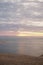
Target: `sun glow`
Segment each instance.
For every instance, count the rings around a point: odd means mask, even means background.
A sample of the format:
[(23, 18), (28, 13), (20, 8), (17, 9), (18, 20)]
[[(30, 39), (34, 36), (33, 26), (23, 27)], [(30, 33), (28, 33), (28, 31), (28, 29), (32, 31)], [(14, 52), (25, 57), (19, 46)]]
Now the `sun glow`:
[(41, 32), (18, 32), (20, 33), (16, 36), (43, 36), (43, 33)]
[(33, 32), (21, 31), (16, 32), (12, 31), (2, 31), (1, 33), (0, 31), (0, 36), (43, 36), (43, 32)]

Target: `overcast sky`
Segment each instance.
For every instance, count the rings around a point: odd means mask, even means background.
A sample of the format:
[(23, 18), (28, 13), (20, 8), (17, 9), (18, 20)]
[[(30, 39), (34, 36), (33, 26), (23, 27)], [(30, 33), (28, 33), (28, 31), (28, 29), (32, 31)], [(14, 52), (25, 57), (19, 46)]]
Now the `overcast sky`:
[(30, 31), (35, 32), (43, 32), (43, 0), (0, 0), (0, 31), (15, 31), (16, 32), (21, 31), (25, 31), (32, 32)]

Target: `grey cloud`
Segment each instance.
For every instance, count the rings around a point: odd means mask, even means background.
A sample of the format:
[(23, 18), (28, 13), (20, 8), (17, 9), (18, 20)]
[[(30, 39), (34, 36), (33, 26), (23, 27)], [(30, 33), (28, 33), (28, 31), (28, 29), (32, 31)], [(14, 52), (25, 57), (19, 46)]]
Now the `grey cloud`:
[[(2, 14), (0, 16), (2, 18), (6, 18), (11, 19), (9, 18), (14, 19), (27, 18), (29, 18), (30, 20), (30, 18), (34, 20), (35, 18), (35, 20), (38, 19), (40, 20), (43, 19), (43, 7), (42, 3), (38, 3), (40, 4), (38, 6), (40, 7), (31, 6), (30, 4), (27, 9), (24, 9), (24, 7), (21, 3), (19, 6), (16, 2), (16, 4), (11, 4), (5, 3), (0, 5), (0, 10)], [(41, 15), (38, 15), (34, 14), (34, 12), (37, 12), (37, 14), (39, 13)], [(18, 13), (17, 10), (20, 9), (20, 11)], [(40, 6), (40, 5), (41, 5), (42, 6)], [(19, 14), (20, 14), (20, 15), (19, 16)]]
[(23, 2), (43, 2), (43, 0), (20, 0)]
[[(16, 22), (16, 25), (14, 24), (15, 25), (11, 24), (13, 25), (5, 24), (3, 26), (3, 23), (0, 27), (0, 31), (1, 29), (4, 30), (16, 30), (14, 31), (18, 30), (17, 31), (21, 29), (29, 31), (39, 31), (37, 30), (42, 31), (43, 27), (43, 26), (39, 27), (41, 26), (37, 27), (39, 26), (27, 25), (25, 24), (30, 24), (28, 23), (24, 24), (20, 24), (22, 21), (22, 19), (27, 19), (32, 21), (32, 22), (35, 21), (33, 22), (41, 21), (39, 22), (43, 21), (43, 2), (29, 2), (29, 4), (25, 4), (25, 8), (24, 5), (24, 4), (25, 3), (21, 2), (19, 4), (15, 2), (16, 3), (11, 3), (5, 2), (7, 3), (4, 2), (2, 3), (0, 3), (0, 22), (10, 22), (11, 21)], [(26, 20), (26, 22), (27, 22), (27, 21)], [(28, 22), (29, 22), (29, 21), (28, 20)], [(31, 21), (30, 23), (31, 24)], [(17, 23), (18, 23), (18, 24), (17, 25)]]
[[(38, 19), (40, 20), (43, 19), (43, 5), (41, 6), (40, 5), (42, 4), (40, 3), (41, 4), (37, 5), (41, 7), (39, 7), (31, 6), (32, 5), (28, 6), (29, 7), (25, 10), (22, 9), (22, 13), (24, 13), (22, 15), (26, 18), (30, 18), (34, 20), (35, 18), (35, 20)], [(37, 14), (39, 13), (41, 15), (38, 15), (34, 14), (34, 12), (37, 12)]]
[(9, 30), (7, 31), (11, 30), (18, 31), (19, 27), (20, 26), (16, 24), (14, 25), (10, 24), (12, 25), (6, 24), (0, 24), (0, 31), (4, 30), (2, 31), (6, 30), (5, 31)]
[(9, 30), (16, 31), (34, 31), (39, 32), (43, 32), (43, 27), (40, 27), (36, 26), (38, 27), (34, 26), (30, 26), (19, 24), (0, 24), (0, 31), (5, 30), (5, 31)]

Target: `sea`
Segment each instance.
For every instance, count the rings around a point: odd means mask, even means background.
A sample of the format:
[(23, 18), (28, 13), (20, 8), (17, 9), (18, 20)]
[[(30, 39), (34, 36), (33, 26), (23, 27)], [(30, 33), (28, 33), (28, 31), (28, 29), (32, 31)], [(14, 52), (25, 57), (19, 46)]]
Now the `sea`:
[(33, 37), (29, 36), (31, 37), (27, 36), (23, 36), (25, 37), (19, 36), (0, 36), (0, 53), (4, 53), (13, 54), (19, 54), (28, 55), (35, 56), (39, 56), (43, 54), (43, 37)]

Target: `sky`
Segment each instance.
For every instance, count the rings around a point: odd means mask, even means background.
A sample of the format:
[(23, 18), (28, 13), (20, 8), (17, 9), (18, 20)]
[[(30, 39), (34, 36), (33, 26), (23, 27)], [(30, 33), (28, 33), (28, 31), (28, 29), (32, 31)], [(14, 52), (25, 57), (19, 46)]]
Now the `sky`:
[(1, 36), (5, 35), (12, 36), (43, 36), (43, 0), (0, 0), (0, 34)]

